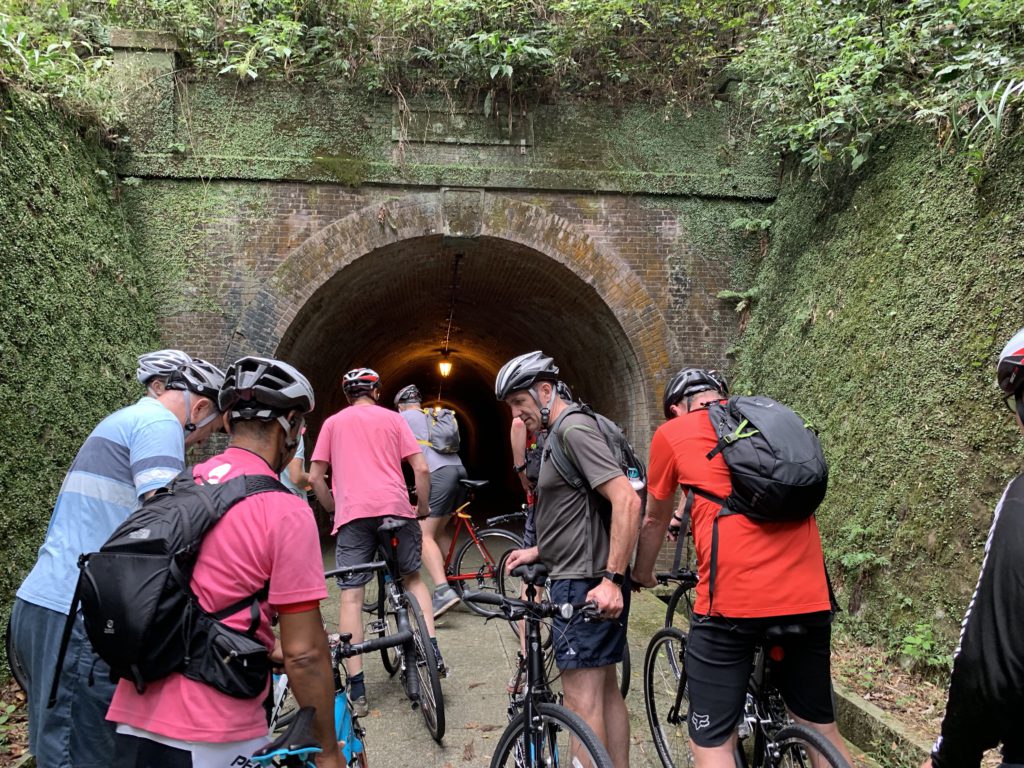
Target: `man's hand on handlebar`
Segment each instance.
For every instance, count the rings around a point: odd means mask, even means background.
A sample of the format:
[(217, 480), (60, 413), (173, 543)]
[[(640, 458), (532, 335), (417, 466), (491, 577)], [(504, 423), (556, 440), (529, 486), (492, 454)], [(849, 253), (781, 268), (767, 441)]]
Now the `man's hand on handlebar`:
[(520, 565), (533, 563), (539, 561), (539, 548), (536, 546), (527, 548), (514, 550), (509, 553), (506, 562), (506, 572), (509, 573), (516, 567)]
[(617, 619), (622, 612), (624, 606), (622, 594), (619, 586), (606, 579), (602, 579), (599, 584), (587, 594), (587, 600), (594, 602), (602, 619)]

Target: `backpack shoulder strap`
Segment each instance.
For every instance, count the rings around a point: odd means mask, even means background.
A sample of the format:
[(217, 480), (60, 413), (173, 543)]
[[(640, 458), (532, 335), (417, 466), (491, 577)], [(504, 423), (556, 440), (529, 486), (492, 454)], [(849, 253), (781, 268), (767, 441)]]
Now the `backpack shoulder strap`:
[(545, 446), (548, 456), (553, 463), (560, 476), (572, 487), (578, 490), (583, 489), (586, 485), (586, 481), (572, 457), (571, 450), (565, 442), (565, 436), (560, 430), (563, 420), (573, 413), (586, 412), (576, 404), (566, 409), (549, 428)]
[(290, 492), (277, 477), (266, 475), (245, 475), (245, 498), (262, 493), (273, 491)]

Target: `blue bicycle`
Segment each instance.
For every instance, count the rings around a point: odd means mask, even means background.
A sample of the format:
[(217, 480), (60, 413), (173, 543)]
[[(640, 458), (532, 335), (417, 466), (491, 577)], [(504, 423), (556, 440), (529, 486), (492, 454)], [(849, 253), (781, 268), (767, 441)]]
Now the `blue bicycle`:
[[(350, 633), (328, 635), (335, 691), (334, 704), (334, 717), (336, 738), (342, 745), (344, 764), (350, 768), (367, 768), (365, 732), (353, 710), (347, 694), (347, 679), (343, 660), (356, 655), (396, 646), (407, 645), (413, 641), (413, 634), (406, 622), (394, 632), (352, 645)], [(315, 755), (321, 751), (321, 746), (312, 735), (311, 728), (315, 712), (313, 708), (299, 708), (290, 693), (287, 675), (275, 676), (273, 688), (273, 704), (270, 721), (271, 731), (281, 735), (254, 755), (253, 760), (264, 766), (279, 766), (283, 768), (304, 768), (314, 765)], [(325, 577), (340, 576), (344, 577), (358, 573), (387, 571), (387, 563), (380, 561), (327, 571)]]

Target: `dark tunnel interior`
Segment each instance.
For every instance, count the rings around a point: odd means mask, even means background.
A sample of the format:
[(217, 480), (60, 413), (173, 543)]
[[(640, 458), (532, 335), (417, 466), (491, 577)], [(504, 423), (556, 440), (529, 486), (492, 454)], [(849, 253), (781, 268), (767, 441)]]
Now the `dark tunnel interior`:
[[(368, 366), (379, 372), (383, 381), (381, 404), (390, 407), (399, 388), (414, 382), (424, 395), (424, 405), (441, 404), (457, 411), (462, 435), (461, 455), (471, 478), (490, 479), (490, 486), (478, 496), (477, 516), (512, 511), (522, 500), (522, 493), (511, 467), (508, 408), (494, 398), (495, 373), (508, 358), (537, 348), (554, 357), (574, 395), (620, 423), (638, 426), (633, 419), (649, 412), (644, 396), (628, 414), (616, 396), (620, 391), (644, 391), (636, 354), (616, 318), (594, 288), (562, 264), (545, 255), (512, 242), (490, 238), (453, 242), (436, 235), (401, 242), (362, 256), (330, 277), (299, 311), (276, 352), (307, 374), (316, 392), (317, 407), (308, 419), (307, 452), (309, 456), (322, 421), (345, 405), (340, 377), (353, 367)], [(452, 371), (445, 379), (438, 370), (447, 341)]]

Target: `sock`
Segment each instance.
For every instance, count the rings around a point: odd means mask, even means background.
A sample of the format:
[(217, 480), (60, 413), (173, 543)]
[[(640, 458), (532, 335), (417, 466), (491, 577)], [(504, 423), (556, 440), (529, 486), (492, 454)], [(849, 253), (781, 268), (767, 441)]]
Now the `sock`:
[(446, 582), (441, 585), (435, 587), (434, 592), (435, 595), (439, 595), (445, 593), (451, 586)]
[(359, 673), (349, 677), (349, 697), (353, 700), (364, 697), (366, 692), (363, 671)]

